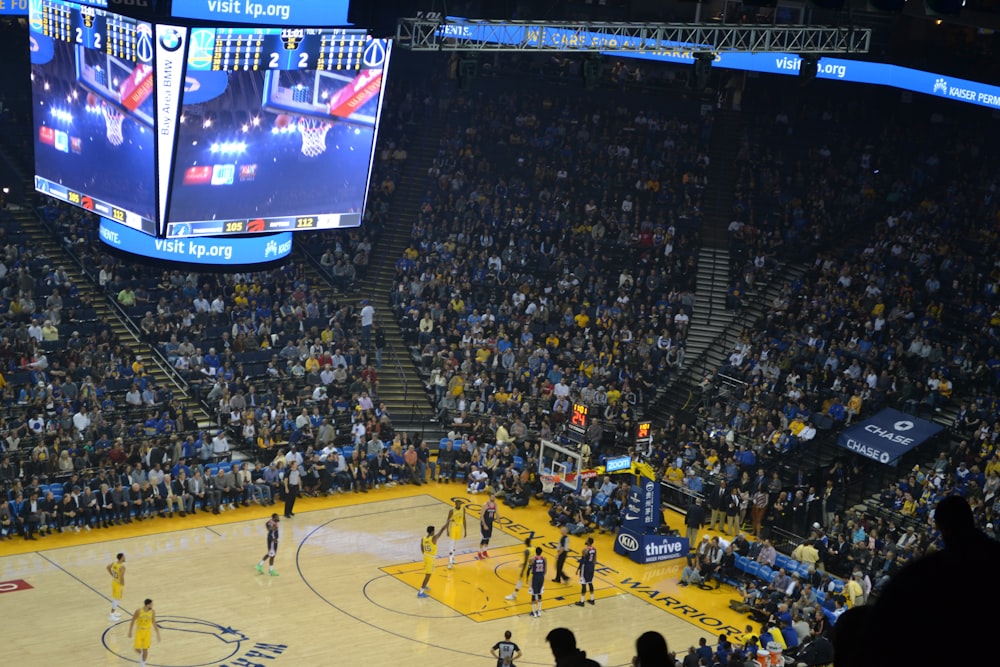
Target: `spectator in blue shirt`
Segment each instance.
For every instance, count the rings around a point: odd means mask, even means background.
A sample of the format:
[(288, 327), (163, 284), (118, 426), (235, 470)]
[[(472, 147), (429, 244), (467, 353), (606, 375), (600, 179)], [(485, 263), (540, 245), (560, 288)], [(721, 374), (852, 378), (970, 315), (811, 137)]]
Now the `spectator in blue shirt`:
[(686, 488), (694, 493), (702, 493), (703, 485), (702, 479), (695, 474), (695, 470), (692, 468), (688, 468), (686, 476), (683, 483)]

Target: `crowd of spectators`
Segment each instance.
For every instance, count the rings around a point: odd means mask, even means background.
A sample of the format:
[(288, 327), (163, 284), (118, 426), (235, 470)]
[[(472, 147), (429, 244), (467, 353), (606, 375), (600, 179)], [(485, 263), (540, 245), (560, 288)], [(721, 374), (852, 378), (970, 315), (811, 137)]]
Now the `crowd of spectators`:
[(398, 261), (392, 303), (406, 338), (425, 373), (442, 422), (471, 430), (485, 428), (490, 439), (497, 437), (487, 421), (511, 427), (518, 416), (534, 434), (558, 431), (573, 402), (588, 403), (596, 415), (626, 433), (659, 387), (680, 369), (692, 309), (701, 201), (712, 118), (699, 115), (697, 105), (654, 111), (598, 103), (581, 105), (547, 97), (539, 104), (529, 104), (527, 91), (460, 96), (450, 101), (444, 135), (431, 168), (407, 249)]
[[(715, 377), (706, 382), (706, 399), (693, 425), (668, 429), (651, 455), (667, 482), (704, 497), (714, 513), (740, 512), (739, 527), (749, 517), (759, 540), (771, 527), (793, 536), (787, 546), (794, 559), (843, 578), (842, 603), (832, 602), (838, 612), (874, 597), (903, 565), (943, 546), (932, 512), (939, 499), (958, 494), (971, 504), (978, 527), (994, 539), (1000, 471), (997, 453), (997, 273), (995, 268), (998, 170), (981, 141), (980, 127), (957, 114), (947, 118), (935, 107), (867, 129), (881, 139), (872, 143), (852, 131), (850, 143), (824, 135), (817, 125), (840, 125), (836, 103), (829, 109), (769, 112), (773, 129), (764, 146), (748, 139), (740, 153), (746, 165), (735, 197), (732, 232), (735, 284), (741, 297), (755, 292), (755, 278), (768, 277), (779, 261), (804, 261), (806, 271), (784, 282), (776, 297), (763, 301), (759, 316), (745, 328)], [(856, 456), (816, 470), (787, 465), (789, 454), (805, 451), (886, 406), (951, 426), (937, 447), (876, 497), (850, 496), (856, 480), (867, 476)], [(797, 598), (773, 595), (759, 619), (785, 630), (774, 614)], [(970, 151), (976, 165), (969, 174)]]
[[(5, 391), (20, 409), (8, 409), (0, 420), (8, 462), (3, 483), (24, 493), (11, 518), (33, 503), (28, 489), (50, 484), (69, 497), (74, 486), (91, 487), (101, 469), (109, 480), (122, 477), (125, 465), (151, 470), (150, 457), (168, 474), (177, 466), (189, 466), (188, 478), (209, 463), (223, 462), (238, 448), (267, 465), (287, 452), (361, 445), (380, 437), (388, 444), (394, 436), (390, 412), (377, 396), (384, 337), (378, 324), (362, 326), (372, 316), (372, 303), (347, 301), (312, 273), (301, 257), (279, 267), (221, 274), (138, 261), (110, 250), (98, 241), (96, 217), (72, 207), (51, 203), (38, 210), (100, 291), (116, 302), (144, 342), (156, 349), (156, 360), (119, 343), (107, 322), (101, 322), (64, 273), (33, 254), (27, 238), (5, 243), (3, 312), (10, 331), (3, 339)], [(388, 208), (406, 151), (384, 150), (377, 152), (364, 227), (324, 234), (328, 247), (315, 258), (319, 267), (345, 262), (363, 274)], [(171, 369), (211, 415), (210, 425), (200, 424), (168, 387), (153, 381), (146, 365)], [(403, 129), (391, 110), (386, 110), (383, 145), (396, 148)], [(74, 420), (82, 422), (90, 415), (85, 437), (71, 430)], [(108, 522), (128, 519), (138, 513), (117, 511)], [(330, 276), (335, 287), (350, 287)], [(311, 243), (304, 235), (295, 242)]]
[[(145, 337), (213, 409), (214, 428), (199, 430), (169, 391), (148, 379), (142, 359), (127, 352), (65, 277), (19, 237), (4, 239), (0, 279), (4, 384), (0, 476), (12, 496), (0, 511), (0, 533), (33, 538), (38, 531), (97, 528), (151, 517), (275, 502), (289, 461), (299, 462), (305, 495), (371, 491), (387, 483), (462, 482), (472, 494), (490, 487), (516, 507), (533, 494), (551, 499), (550, 520), (573, 534), (615, 529), (628, 486), (607, 478), (576, 493), (546, 494), (537, 476), (538, 440), (559, 431), (573, 401), (587, 403), (624, 433), (680, 367), (693, 304), (702, 194), (708, 171), (712, 117), (696, 108), (671, 112), (529, 100), (529, 92), (457, 97), (443, 111), (445, 130), (405, 252), (396, 264), (392, 306), (452, 433), (437, 444), (397, 431), (379, 398), (375, 338), (359, 325), (363, 308), (320, 289), (300, 262), (265, 271), (204, 275), (132, 264), (98, 246), (91, 221), (75, 210), (53, 205), (44, 211), (100, 287), (115, 298)], [(694, 551), (684, 584), (732, 573), (732, 559), (742, 554), (776, 569), (774, 580), (741, 590), (741, 602), (788, 650), (822, 635), (843, 610), (867, 602), (902, 565), (941, 545), (930, 508), (948, 494), (966, 497), (981, 528), (995, 538), (1000, 480), (998, 370), (997, 168), (971, 126), (917, 116), (863, 130), (840, 122), (865, 108), (849, 104), (781, 111), (756, 124), (739, 150), (740, 173), (733, 204), (731, 306), (739, 310), (775, 276), (780, 261), (804, 261), (805, 266), (743, 331), (718, 374), (732, 391), (706, 401), (693, 425), (670, 417), (641, 455), (664, 481), (703, 498), (722, 533)], [(856, 464), (786, 471), (784, 457), (885, 406), (936, 420), (952, 415), (950, 446), (881, 492), (877, 508), (855, 509), (847, 503)], [(411, 92), (393, 138), (380, 150), (367, 231), (345, 232), (312, 252), (341, 289), (365, 273), (406, 154), (405, 128), (433, 114), (435, 102)], [(809, 567), (786, 571), (765, 534), (773, 526), (799, 537), (789, 557)], [(257, 463), (225, 464), (231, 441), (260, 453)], [(587, 441), (601, 444), (600, 426)]]

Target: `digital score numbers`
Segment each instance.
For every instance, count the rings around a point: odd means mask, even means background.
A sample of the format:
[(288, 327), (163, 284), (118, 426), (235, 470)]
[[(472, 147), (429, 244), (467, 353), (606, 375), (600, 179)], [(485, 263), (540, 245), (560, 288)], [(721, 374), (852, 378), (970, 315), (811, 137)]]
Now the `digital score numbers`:
[(364, 30), (332, 29), (224, 28), (215, 29), (211, 69), (221, 71), (291, 70), (356, 71), (361, 69), (363, 56), (368, 37)]
[(589, 408), (586, 404), (573, 403), (568, 424), (568, 428), (572, 431), (581, 434), (585, 433), (589, 424)]
[(73, 43), (88, 49), (102, 51), (113, 57), (130, 62), (142, 61), (147, 63), (152, 61), (152, 31), (150, 25), (97, 8), (69, 3), (45, 3), (41, 4), (41, 33), (53, 39)]
[(647, 422), (641, 422), (637, 425), (636, 436), (636, 444), (648, 444), (652, 442), (651, 422), (645, 421)]

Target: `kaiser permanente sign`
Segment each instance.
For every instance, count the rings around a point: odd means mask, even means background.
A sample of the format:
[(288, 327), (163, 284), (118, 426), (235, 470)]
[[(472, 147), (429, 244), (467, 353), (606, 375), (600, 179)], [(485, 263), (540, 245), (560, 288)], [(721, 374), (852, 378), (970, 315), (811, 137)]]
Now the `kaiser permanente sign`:
[(843, 431), (838, 437), (838, 445), (866, 457), (887, 465), (897, 465), (902, 456), (935, 435), (943, 429), (941, 425), (909, 415), (894, 409), (885, 409), (868, 419)]
[[(503, 31), (458, 17), (448, 17), (449, 23), (440, 29), (441, 36), (474, 39), (488, 42), (524, 43), (563, 48), (568, 52), (600, 47), (603, 55), (673, 63), (694, 63), (694, 52), (706, 50), (694, 44), (666, 44), (679, 49), (650, 51), (636, 50), (621, 51), (621, 47), (640, 49), (640, 39), (607, 35), (597, 31), (554, 29), (526, 26), (521, 31), (508, 27)], [(823, 57), (818, 64), (817, 78), (886, 86), (946, 98), (1000, 110), (1000, 87), (979, 82), (878, 62)], [(715, 55), (714, 67), (774, 74), (798, 75), (802, 60), (798, 55), (783, 53), (742, 53), (728, 52)]]

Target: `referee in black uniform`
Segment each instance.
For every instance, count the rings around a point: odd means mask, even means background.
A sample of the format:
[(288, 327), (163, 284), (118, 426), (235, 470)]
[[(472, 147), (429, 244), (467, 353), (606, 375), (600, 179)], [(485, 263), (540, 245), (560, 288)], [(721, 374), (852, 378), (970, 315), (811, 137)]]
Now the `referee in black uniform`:
[(511, 633), (508, 629), (504, 634), (504, 640), (496, 643), (491, 650), (492, 655), (497, 658), (497, 667), (515, 667), (513, 661), (520, 658), (522, 654), (517, 644), (511, 641)]
[(297, 460), (290, 463), (289, 469), (284, 478), (285, 502), (284, 514), (285, 518), (290, 518), (294, 516), (294, 505), (300, 489), (301, 479)]
[(555, 568), (555, 577), (552, 581), (556, 583), (569, 582), (569, 577), (563, 571), (563, 567), (567, 559), (569, 550), (569, 546), (568, 527), (564, 525), (560, 528), (561, 534), (558, 544), (558, 551), (557, 560)]

